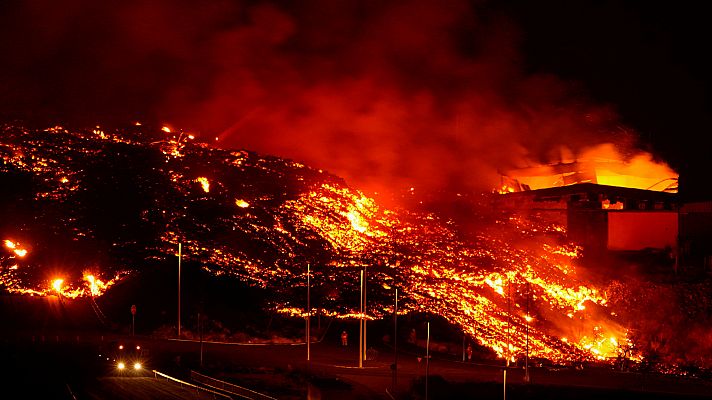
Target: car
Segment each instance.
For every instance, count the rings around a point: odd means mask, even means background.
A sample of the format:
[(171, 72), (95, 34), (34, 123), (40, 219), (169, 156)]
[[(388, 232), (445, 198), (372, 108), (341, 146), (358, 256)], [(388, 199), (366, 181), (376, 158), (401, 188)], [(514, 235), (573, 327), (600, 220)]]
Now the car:
[(149, 352), (141, 342), (134, 340), (127, 340), (121, 339), (108, 342), (99, 349), (99, 356), (103, 364), (107, 366), (107, 373), (114, 375), (127, 376), (140, 376), (145, 375), (145, 369), (148, 358)]

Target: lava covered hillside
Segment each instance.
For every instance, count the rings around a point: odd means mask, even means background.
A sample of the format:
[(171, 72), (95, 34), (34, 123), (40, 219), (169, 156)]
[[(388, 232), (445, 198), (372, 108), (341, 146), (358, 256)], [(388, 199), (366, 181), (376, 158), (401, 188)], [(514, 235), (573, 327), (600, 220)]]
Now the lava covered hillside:
[(513, 360), (527, 354), (557, 360), (607, 360), (622, 354), (636, 358), (627, 325), (610, 306), (605, 288), (581, 278), (574, 262), (582, 249), (566, 240), (565, 228), (536, 218), (524, 219), (492, 210), (486, 194), (471, 197), (480, 212), (473, 216), (478, 234), (464, 236), (453, 222), (427, 212), (384, 208), (342, 179), (300, 163), (243, 150), (220, 148), (185, 132), (138, 125), (113, 129), (26, 128), (20, 125), (3, 125), (0, 134), (1, 233), (4, 245), (0, 255), (0, 287), (7, 293), (36, 296), (59, 295), (69, 298), (99, 296), (121, 280), (129, 279), (159, 260), (175, 260), (180, 245), (183, 257), (216, 277), (228, 274), (256, 287), (267, 288), (273, 297), (274, 312), (304, 316), (304, 305), (291, 303), (285, 294), (305, 288), (307, 268), (312, 267), (312, 281), (329, 287), (320, 303), (321, 313), (337, 318), (358, 318), (358, 270), (367, 271), (369, 303), (365, 318), (379, 318), (393, 313), (393, 288), (399, 288), (399, 314), (422, 312), (441, 316), (499, 355)]

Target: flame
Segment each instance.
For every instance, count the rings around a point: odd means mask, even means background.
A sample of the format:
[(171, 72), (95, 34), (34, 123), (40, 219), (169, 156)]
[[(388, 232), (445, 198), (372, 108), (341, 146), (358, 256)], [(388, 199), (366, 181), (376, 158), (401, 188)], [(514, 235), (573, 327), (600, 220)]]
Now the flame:
[(168, 127), (167, 126), (163, 126), (161, 129), (162, 131), (167, 133), (171, 133), (171, 129)]
[(56, 278), (58, 279), (54, 279), (52, 283), (52, 287), (56, 292), (61, 294), (62, 290), (62, 287), (64, 280), (60, 278)]
[(12, 240), (6, 239), (4, 242), (5, 246), (9, 249), (16, 255), (21, 258), (25, 257), (28, 253), (27, 249), (21, 248), (19, 243), (13, 242)]
[(210, 189), (210, 183), (208, 179), (204, 177), (197, 177), (195, 181), (201, 184), (202, 188), (204, 191), (204, 192), (208, 193)]
[(236, 205), (241, 208), (245, 208), (249, 207), (249, 203), (245, 201), (240, 199), (236, 199), (235, 202)]
[(663, 162), (656, 161), (650, 153), (641, 151), (632, 157), (625, 157), (615, 145), (610, 143), (605, 143), (600, 145), (589, 148), (576, 157), (564, 158), (559, 164), (530, 167), (509, 171), (507, 175), (502, 177), (503, 181), (502, 186), (496, 190), (501, 194), (531, 189), (537, 189), (589, 182), (603, 185), (677, 193), (677, 185), (678, 175), (670, 166)]
[(83, 280), (87, 282), (89, 289), (90, 295), (95, 297), (101, 295), (105, 292), (107, 288), (113, 284), (113, 282), (105, 283), (101, 280), (96, 278), (92, 273), (88, 272), (84, 272)]

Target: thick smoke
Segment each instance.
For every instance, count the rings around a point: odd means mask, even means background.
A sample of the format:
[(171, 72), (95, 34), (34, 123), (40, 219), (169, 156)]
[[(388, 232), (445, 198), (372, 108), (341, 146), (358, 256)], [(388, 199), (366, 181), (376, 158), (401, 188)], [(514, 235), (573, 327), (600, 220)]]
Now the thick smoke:
[(513, 22), (490, 4), (464, 1), (344, 1), (270, 2), (213, 0), (199, 1), (103, 2), (77, 0), (60, 2), (34, 1), (3, 4), (1, 51), (6, 57), (0, 72), (0, 105), (8, 112), (78, 120), (91, 123), (135, 118), (145, 122), (166, 123), (210, 139), (219, 137), (219, 146), (245, 148), (300, 161), (344, 177), (348, 182), (367, 191), (399, 191), (414, 187), (425, 190), (489, 190), (498, 184), (498, 170), (540, 162), (558, 161), (562, 147), (576, 153), (589, 146), (610, 141), (621, 134), (615, 113), (609, 106), (592, 104), (571, 84), (550, 76), (525, 74), (520, 49), (521, 34)]

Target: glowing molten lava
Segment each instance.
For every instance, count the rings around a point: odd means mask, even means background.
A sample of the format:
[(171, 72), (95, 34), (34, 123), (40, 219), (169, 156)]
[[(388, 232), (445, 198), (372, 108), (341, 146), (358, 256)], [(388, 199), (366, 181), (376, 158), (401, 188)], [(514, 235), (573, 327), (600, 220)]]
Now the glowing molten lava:
[(196, 182), (200, 183), (204, 192), (208, 193), (210, 190), (210, 183), (208, 179), (204, 177), (198, 177), (196, 180)]
[[(439, 314), (457, 325), (483, 345), (492, 349), (503, 358), (523, 357), (528, 341), (529, 355), (562, 361), (576, 359), (604, 359), (618, 355), (620, 344), (628, 344), (627, 332), (612, 316), (604, 293), (599, 289), (586, 284), (579, 278), (574, 263), (580, 249), (573, 244), (559, 245), (564, 229), (560, 226), (508, 217), (484, 227), (474, 242), (462, 241), (453, 229), (435, 216), (381, 209), (371, 200), (356, 191), (327, 185), (323, 185), (287, 206), (300, 216), (303, 224), (321, 235), (341, 254), (376, 254), (392, 263), (392, 274), (376, 273), (377, 280), (385, 283), (379, 290), (386, 291), (395, 282), (412, 301), (403, 307), (404, 312), (419, 312)], [(366, 315), (377, 317), (388, 315), (393, 305), (373, 302)], [(342, 314), (358, 314), (353, 309)], [(338, 270), (341, 264), (334, 264), (333, 269)]]

